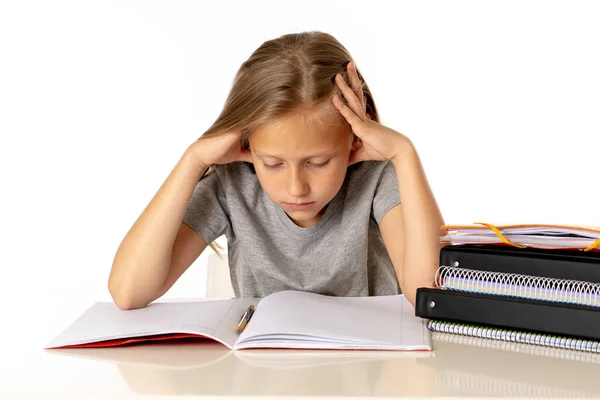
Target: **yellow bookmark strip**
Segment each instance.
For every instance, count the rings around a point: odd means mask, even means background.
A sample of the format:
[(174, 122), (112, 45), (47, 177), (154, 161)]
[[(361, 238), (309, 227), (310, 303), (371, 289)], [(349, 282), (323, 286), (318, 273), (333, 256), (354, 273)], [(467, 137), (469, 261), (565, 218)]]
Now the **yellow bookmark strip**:
[(591, 245), (584, 249), (584, 251), (589, 251), (593, 249), (600, 244), (600, 239), (597, 240), (591, 244)]
[(509, 241), (505, 237), (494, 225), (487, 223), (479, 222), (475, 222), (475, 224), (480, 224), (486, 226), (492, 230), (503, 242), (509, 245), (520, 248), (525, 248), (526, 246), (519, 244), (513, 243)]

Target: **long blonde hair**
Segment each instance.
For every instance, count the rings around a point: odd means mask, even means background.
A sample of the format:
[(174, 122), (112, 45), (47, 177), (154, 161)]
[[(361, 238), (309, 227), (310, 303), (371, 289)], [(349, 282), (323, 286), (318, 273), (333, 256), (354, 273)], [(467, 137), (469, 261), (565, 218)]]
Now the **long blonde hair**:
[[(307, 110), (314, 111), (309, 118), (320, 118), (334, 112), (340, 114), (330, 100), (335, 93), (344, 101), (334, 79), (339, 72), (348, 83), (347, 64), (353, 60), (347, 49), (330, 34), (317, 31), (310, 31), (285, 35), (266, 41), (252, 53), (250, 57), (241, 65), (234, 78), (230, 91), (220, 115), (203, 136), (242, 130), (242, 147), (249, 149), (247, 136), (253, 129), (262, 124), (299, 110)], [(357, 66), (356, 67), (366, 102), (366, 111), (372, 119), (379, 122), (379, 116), (371, 93)], [(212, 243), (211, 248), (219, 254), (217, 243)]]

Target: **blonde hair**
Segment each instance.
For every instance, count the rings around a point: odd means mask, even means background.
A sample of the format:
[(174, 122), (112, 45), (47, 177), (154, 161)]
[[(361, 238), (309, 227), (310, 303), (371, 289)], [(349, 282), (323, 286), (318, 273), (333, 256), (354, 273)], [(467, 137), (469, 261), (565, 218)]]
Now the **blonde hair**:
[[(258, 126), (295, 112), (302, 112), (305, 118), (315, 121), (334, 113), (343, 119), (330, 100), (336, 94), (345, 101), (333, 78), (339, 73), (348, 83), (347, 64), (353, 60), (347, 49), (330, 34), (317, 31), (311, 31), (284, 35), (274, 39), (266, 41), (252, 53), (250, 57), (241, 65), (234, 78), (230, 91), (220, 115), (203, 136), (213, 135), (233, 131), (242, 131), (242, 146), (248, 150), (248, 134)], [(371, 93), (357, 66), (356, 68), (366, 102), (366, 111), (372, 119), (379, 122), (379, 116)], [(217, 249), (218, 245), (214, 243), (209, 246), (220, 255)]]

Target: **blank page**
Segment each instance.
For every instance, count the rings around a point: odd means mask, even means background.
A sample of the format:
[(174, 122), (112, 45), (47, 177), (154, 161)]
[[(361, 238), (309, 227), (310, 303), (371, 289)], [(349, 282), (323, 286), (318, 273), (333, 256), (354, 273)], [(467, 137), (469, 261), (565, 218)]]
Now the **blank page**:
[[(220, 323), (227, 315), (230, 310), (235, 309), (239, 299), (229, 299), (225, 300), (180, 302), (160, 302), (152, 303), (144, 308), (129, 310), (122, 310), (111, 302), (97, 302), (84, 312), (78, 319), (46, 346), (48, 348), (96, 342), (108, 340), (174, 333), (188, 333), (211, 337), (216, 333)], [(225, 343), (233, 347), (233, 342)], [(245, 304), (240, 304), (242, 309)], [(244, 311), (240, 310), (236, 315)]]
[(335, 297), (295, 291), (281, 291), (265, 297), (259, 304), (252, 319), (238, 340), (238, 348), (253, 347), (251, 343), (252, 339), (258, 340), (254, 347), (308, 347), (311, 342), (315, 348), (322, 348), (326, 344), (332, 348), (353, 347), (361, 347), (390, 349), (431, 350), (430, 333), (422, 319), (415, 316), (414, 308), (403, 295), (360, 297)]

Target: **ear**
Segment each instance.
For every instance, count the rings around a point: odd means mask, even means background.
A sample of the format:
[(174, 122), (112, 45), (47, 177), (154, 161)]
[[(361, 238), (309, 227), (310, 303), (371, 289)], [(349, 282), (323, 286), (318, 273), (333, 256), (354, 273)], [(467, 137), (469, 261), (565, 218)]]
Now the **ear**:
[(356, 163), (362, 160), (364, 156), (363, 145), (362, 140), (356, 136), (354, 136), (354, 141), (353, 139), (352, 148), (349, 157), (349, 164), (347, 165), (351, 165)]
[(358, 136), (354, 135), (353, 134), (352, 151), (354, 152), (358, 150), (363, 147), (362, 141)]

